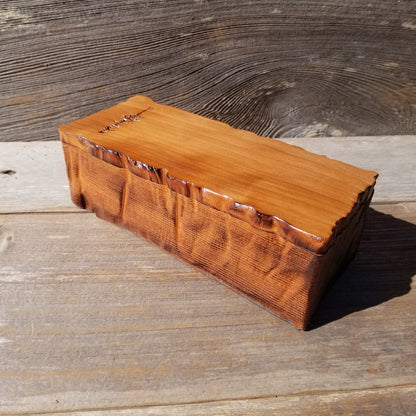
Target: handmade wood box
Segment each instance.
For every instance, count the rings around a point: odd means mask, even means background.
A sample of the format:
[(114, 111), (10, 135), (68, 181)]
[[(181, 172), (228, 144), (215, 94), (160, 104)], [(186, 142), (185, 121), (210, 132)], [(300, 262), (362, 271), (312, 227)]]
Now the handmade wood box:
[(377, 174), (342, 163), (269, 138), (265, 138), (173, 107), (158, 104), (143, 96), (136, 96), (113, 107), (60, 127), (72, 199), (77, 206), (93, 211), (99, 217), (123, 227), (143, 237), (177, 257), (220, 281), (298, 327), (304, 329), (331, 279), (339, 273), (353, 256), (357, 248)]

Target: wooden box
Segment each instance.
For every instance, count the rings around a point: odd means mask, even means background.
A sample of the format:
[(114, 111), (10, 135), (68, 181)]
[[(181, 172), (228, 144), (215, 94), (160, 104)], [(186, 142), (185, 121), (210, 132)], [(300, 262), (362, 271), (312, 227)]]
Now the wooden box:
[(176, 108), (158, 104), (143, 96), (136, 96), (113, 107), (60, 127), (60, 136), (63, 144), (72, 199), (77, 206), (93, 211), (99, 217), (123, 227), (143, 237), (177, 257), (220, 281), (298, 327), (304, 329), (331, 279), (339, 273), (355, 253), (363, 226), (366, 211), (371, 199), (377, 174), (342, 163), (269, 138), (264, 138)]

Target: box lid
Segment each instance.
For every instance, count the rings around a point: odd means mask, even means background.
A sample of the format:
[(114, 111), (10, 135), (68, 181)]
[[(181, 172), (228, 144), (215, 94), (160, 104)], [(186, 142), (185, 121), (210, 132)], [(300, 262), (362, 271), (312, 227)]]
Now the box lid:
[(325, 252), (331, 244), (335, 235), (343, 230), (348, 222), (371, 197), (377, 174), (302, 149), (273, 139), (261, 137), (253, 133), (235, 129), (226, 124), (169, 106), (158, 104), (145, 96), (136, 96), (115, 106), (60, 127), (62, 141), (79, 147), (108, 162), (130, 170), (134, 174), (170, 187), (173, 191), (178, 192), (236, 217), (266, 231), (275, 233), (293, 242), (317, 253)]

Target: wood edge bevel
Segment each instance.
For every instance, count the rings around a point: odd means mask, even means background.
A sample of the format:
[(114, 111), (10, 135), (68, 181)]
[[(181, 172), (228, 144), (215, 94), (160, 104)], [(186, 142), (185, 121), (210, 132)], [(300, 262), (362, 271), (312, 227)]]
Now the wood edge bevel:
[(60, 137), (63, 144), (73, 146), (85, 151), (92, 156), (117, 167), (129, 170), (132, 174), (160, 185), (164, 185), (173, 191), (195, 200), (214, 209), (227, 213), (233, 217), (243, 221), (257, 229), (275, 234), (295, 245), (317, 254), (323, 254), (328, 248), (333, 238), (325, 239), (302, 230), (290, 224), (279, 217), (261, 213), (251, 206), (239, 203), (228, 196), (220, 194), (203, 187), (196, 186), (194, 183), (175, 178), (169, 174), (168, 169), (151, 166), (141, 162), (133, 160), (128, 156), (96, 144), (84, 137), (65, 131), (64, 126), (60, 126)]

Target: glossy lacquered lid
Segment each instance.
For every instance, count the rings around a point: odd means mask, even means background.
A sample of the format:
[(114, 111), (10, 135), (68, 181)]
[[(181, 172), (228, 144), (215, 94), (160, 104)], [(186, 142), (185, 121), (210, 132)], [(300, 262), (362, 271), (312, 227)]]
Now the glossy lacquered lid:
[(67, 144), (76, 146), (105, 161), (129, 170), (136, 175), (170, 187), (174, 192), (178, 192), (216, 209), (224, 211), (246, 222), (319, 253), (326, 250), (337, 233), (342, 232), (348, 222), (371, 197), (377, 174), (319, 155), (313, 154), (302, 149), (273, 139), (261, 137), (249, 132), (235, 129), (226, 124), (187, 112), (171, 106), (161, 105), (144, 96), (135, 96), (126, 101), (108, 109), (60, 127), (61, 139)]

